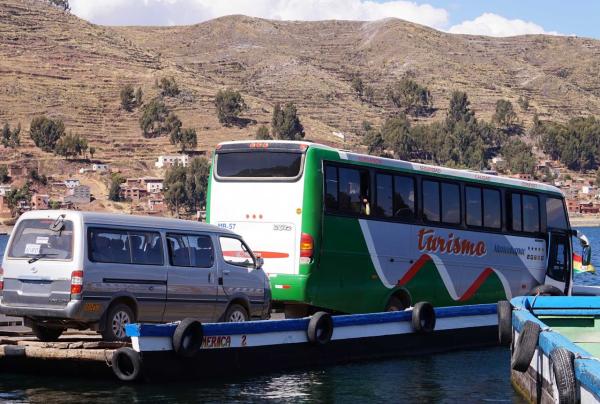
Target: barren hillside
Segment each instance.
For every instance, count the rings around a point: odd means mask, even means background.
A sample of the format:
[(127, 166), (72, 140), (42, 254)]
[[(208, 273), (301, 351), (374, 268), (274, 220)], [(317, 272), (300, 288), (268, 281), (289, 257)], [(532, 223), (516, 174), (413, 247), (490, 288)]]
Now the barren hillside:
[[(575, 115), (600, 114), (600, 41), (569, 37), (527, 36), (502, 39), (448, 34), (396, 19), (368, 22), (329, 21), (319, 22), (282, 22), (237, 16), (225, 17), (197, 25), (170, 28), (136, 27), (113, 28), (97, 26), (33, 0), (3, 0), (0, 4), (0, 122), (23, 123), (23, 139), (30, 145), (28, 126), (32, 117), (42, 113), (64, 119), (68, 130), (86, 136), (98, 150), (97, 157), (134, 172), (148, 171), (158, 153), (175, 150), (165, 138), (148, 140), (142, 137), (138, 122), (140, 111), (126, 113), (120, 109), (119, 90), (126, 82), (143, 88), (146, 101), (156, 95), (155, 80), (173, 74), (182, 90), (181, 97), (167, 100), (187, 127), (197, 128), (200, 138), (199, 149), (210, 149), (217, 141), (253, 137), (257, 124), (269, 122), (274, 102), (294, 101), (297, 105), (309, 139), (333, 142), (339, 141), (331, 132), (338, 131), (354, 134), (364, 119), (379, 124), (392, 110), (384, 96), (386, 85), (407, 73), (432, 90), (437, 113), (430, 119), (442, 119), (450, 91), (458, 88), (467, 92), (477, 113), (484, 117), (491, 116), (496, 100), (502, 97), (516, 102), (520, 95), (529, 97), (533, 108), (519, 114), (519, 118), (529, 122), (535, 108), (545, 118), (564, 119)], [(244, 128), (223, 128), (217, 121), (212, 101), (215, 93), (224, 86), (242, 90), (250, 108), (244, 115), (256, 123)], [(362, 103), (351, 90), (350, 81), (353, 74), (358, 74), (376, 90), (375, 103)], [(4, 150), (0, 147), (4, 160), (31, 159), (55, 168), (56, 157), (32, 148), (24, 148), (33, 157)]]

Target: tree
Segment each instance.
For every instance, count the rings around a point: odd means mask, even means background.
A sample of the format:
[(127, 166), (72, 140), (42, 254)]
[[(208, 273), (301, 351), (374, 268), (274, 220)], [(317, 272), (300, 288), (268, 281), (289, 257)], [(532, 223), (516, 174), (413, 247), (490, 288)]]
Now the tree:
[(7, 203), (12, 215), (14, 216), (18, 215), (21, 202), (25, 202), (28, 203), (31, 199), (31, 192), (28, 184), (27, 183), (22, 187), (13, 189), (6, 194), (6, 199)]
[(8, 169), (7, 165), (0, 165), (0, 182), (4, 184), (5, 183), (9, 182), (10, 178), (8, 174)]
[(36, 168), (32, 168), (29, 172), (29, 179), (33, 182), (38, 183), (43, 185), (47, 185), (47, 177), (44, 175), (40, 175), (37, 169)]
[(126, 111), (131, 112), (136, 104), (136, 98), (133, 86), (129, 84), (123, 86), (120, 93), (121, 107)]
[(430, 115), (433, 109), (433, 100), (429, 90), (427, 88), (420, 85), (413, 80), (408, 78), (404, 78), (391, 85), (387, 91), (389, 100), (403, 113), (417, 116)]
[(514, 174), (521, 173), (534, 174), (537, 161), (531, 150), (531, 147), (526, 144), (518, 138), (512, 138), (502, 147), (502, 154), (507, 161), (510, 171)]
[(509, 100), (501, 99), (496, 102), (495, 113), (492, 119), (498, 126), (507, 132), (512, 132), (516, 123), (517, 117), (512, 104)]
[(141, 87), (138, 87), (135, 93), (135, 102), (137, 107), (140, 107), (143, 103), (143, 92)]
[(96, 152), (96, 151), (95, 147), (91, 146), (93, 147), (89, 147), (89, 152), (92, 159), (93, 159), (93, 157)]
[(111, 178), (111, 182), (109, 188), (109, 196), (108, 196), (111, 201), (115, 201), (117, 202), (121, 200), (121, 195), (120, 193), (121, 189), (120, 185), (125, 182), (125, 179), (119, 174), (113, 174)]
[(381, 130), (381, 137), (386, 148), (392, 150), (396, 158), (403, 159), (409, 159), (415, 148), (415, 143), (410, 132), (410, 124), (404, 113), (399, 116), (387, 119), (384, 124)]
[(362, 143), (368, 147), (368, 152), (369, 154), (381, 156), (384, 155), (385, 149), (385, 145), (380, 131), (375, 129), (371, 123), (367, 121), (363, 121), (362, 126), (362, 133), (363, 139)]
[(303, 127), (297, 114), (297, 109), (293, 103), (287, 103), (283, 109), (278, 102), (274, 107), (272, 119), (272, 134), (275, 139), (286, 140), (301, 140), (305, 136)]
[(206, 202), (206, 197), (208, 186), (208, 181), (210, 170), (210, 163), (206, 158), (198, 157), (191, 160), (186, 172), (185, 187), (187, 200), (186, 203), (190, 211), (197, 211), (203, 208)]
[(163, 77), (158, 84), (158, 87), (162, 96), (175, 97), (179, 95), (180, 91), (178, 86), (174, 77), (170, 76), (171, 77)]
[(17, 128), (11, 130), (10, 125), (6, 122), (1, 132), (1, 144), (5, 147), (15, 148), (20, 145), (20, 141), (21, 123), (18, 124)]
[(179, 138), (182, 126), (182, 122), (176, 114), (172, 112), (170, 112), (167, 117), (164, 124), (164, 132), (169, 134), (172, 139), (177, 139)]
[(191, 148), (195, 148), (197, 144), (197, 134), (194, 129), (186, 128), (188, 129), (179, 130), (171, 132), (170, 141), (173, 145), (178, 144), (182, 153)]
[(519, 96), (518, 103), (522, 111), (525, 112), (529, 110), (530, 106), (530, 102), (528, 97)]
[(83, 138), (78, 135), (74, 135), (70, 133), (59, 139), (55, 147), (56, 154), (63, 156), (67, 159), (71, 157), (80, 156), (86, 152), (88, 148), (88, 144), (87, 139)]
[(446, 124), (450, 130), (456, 123), (461, 122), (468, 122), (474, 119), (474, 114), (470, 108), (470, 102), (466, 93), (461, 91), (453, 91), (451, 97), (448, 110), (446, 120)]
[(186, 168), (180, 165), (176, 165), (169, 169), (168, 169), (165, 175), (164, 186), (164, 192), (165, 200), (171, 210), (179, 217), (180, 209), (187, 203), (186, 184)]
[(32, 118), (30, 126), (30, 135), (36, 146), (47, 152), (53, 151), (56, 144), (60, 138), (64, 135), (65, 129), (63, 121), (59, 119), (53, 120), (44, 116)]
[(172, 127), (167, 127), (165, 123), (170, 112), (164, 103), (158, 99), (154, 99), (144, 106), (142, 115), (140, 119), (140, 126), (143, 132), (144, 137), (156, 137), (168, 133), (172, 130)]
[(270, 135), (268, 127), (265, 125), (261, 125), (257, 130), (255, 137), (258, 140), (272, 140), (272, 138)]
[(363, 81), (358, 74), (352, 77), (351, 85), (352, 89), (353, 89), (358, 96), (358, 97), (362, 99), (364, 94), (364, 89), (365, 89)]
[(217, 115), (220, 123), (226, 126), (229, 126), (237, 122), (239, 115), (248, 108), (240, 92), (229, 89), (225, 90), (220, 90), (217, 94), (214, 101), (217, 112)]

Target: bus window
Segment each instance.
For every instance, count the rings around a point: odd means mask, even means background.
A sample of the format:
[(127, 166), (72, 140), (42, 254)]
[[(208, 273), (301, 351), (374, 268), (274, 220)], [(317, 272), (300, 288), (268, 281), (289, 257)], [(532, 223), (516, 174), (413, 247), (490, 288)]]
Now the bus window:
[(539, 224), (539, 201), (537, 196), (527, 195), (523, 195), (522, 201), (523, 209), (523, 231), (528, 232), (539, 232), (540, 229)]
[(327, 210), (336, 210), (338, 207), (338, 181), (337, 168), (329, 166), (325, 168), (325, 206)]
[(377, 196), (376, 194), (377, 201), (376, 205), (375, 210), (376, 215), (385, 217), (389, 217), (393, 216), (394, 207), (393, 192), (392, 176), (384, 174), (377, 174), (376, 178)]
[(511, 214), (512, 218), (511, 225), (511, 229), (515, 231), (522, 231), (522, 220), (521, 199), (521, 195), (514, 192), (511, 196)]
[(369, 176), (367, 171), (345, 168), (338, 168), (339, 178), (338, 208), (340, 212), (361, 215), (370, 215), (368, 184), (368, 180)]
[(440, 222), (440, 208), (439, 187), (439, 183), (431, 181), (424, 180), (422, 184), (422, 188), (423, 213), (424, 219), (431, 222)]
[(256, 152), (236, 152), (220, 153), (217, 158), (216, 171), (218, 176), (224, 178), (294, 178), (299, 176), (301, 172), (303, 154), (297, 153), (265, 151)]
[(487, 228), (495, 229), (499, 229), (502, 227), (501, 214), (501, 196), (499, 190), (487, 189), (483, 189), (483, 206), (484, 210), (483, 219), (483, 226)]
[(467, 226), (481, 227), (483, 223), (482, 220), (482, 210), (481, 189), (467, 186), (465, 187), (466, 205), (466, 222)]
[(460, 192), (458, 184), (442, 183), (442, 195), (442, 222), (450, 224), (460, 224)]
[(406, 220), (413, 220), (415, 216), (415, 186), (414, 179), (410, 177), (400, 176), (394, 176), (394, 199), (393, 204), (394, 208), (394, 216)]
[(548, 197), (546, 199), (546, 205), (547, 227), (557, 229), (566, 229), (568, 228), (563, 201), (561, 199)]

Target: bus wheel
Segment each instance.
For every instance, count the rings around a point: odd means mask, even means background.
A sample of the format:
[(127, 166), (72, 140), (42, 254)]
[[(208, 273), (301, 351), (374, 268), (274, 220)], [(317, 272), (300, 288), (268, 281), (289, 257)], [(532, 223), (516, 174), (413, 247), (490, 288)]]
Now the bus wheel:
[(308, 325), (307, 332), (307, 337), (310, 343), (317, 345), (323, 345), (329, 342), (332, 336), (334, 327), (332, 318), (330, 314), (325, 312), (316, 312), (311, 318)]
[(400, 298), (396, 296), (392, 296), (389, 300), (385, 308), (386, 313), (387, 312), (396, 311), (402, 311), (406, 308), (404, 304)]
[(539, 285), (535, 287), (529, 292), (529, 296), (534, 296), (538, 295), (543, 296), (564, 296), (564, 293), (559, 289), (551, 285)]
[(430, 303), (426, 302), (419, 302), (413, 307), (412, 316), (412, 327), (415, 332), (422, 333), (429, 333), (433, 331), (435, 327), (436, 320), (435, 311), (433, 307)]

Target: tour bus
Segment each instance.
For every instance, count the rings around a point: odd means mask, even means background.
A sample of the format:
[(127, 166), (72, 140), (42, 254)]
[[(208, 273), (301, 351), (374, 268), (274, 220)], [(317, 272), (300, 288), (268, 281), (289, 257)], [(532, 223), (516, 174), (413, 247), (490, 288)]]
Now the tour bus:
[(356, 313), (403, 309), (419, 301), (427, 301), (437, 306), (489, 303), (540, 290), (541, 284), (557, 293), (570, 294), (572, 286), (572, 236), (579, 237), (585, 258), (589, 261), (590, 251), (584, 235), (571, 230), (562, 192), (551, 185), (492, 175), (353, 153), (314, 143), (285, 141), (239, 141), (219, 144), (216, 149), (209, 183), (207, 221), (240, 234), (264, 260), (264, 268), (270, 278), (274, 304), (291, 316), (303, 315), (318, 308), (335, 312)]

